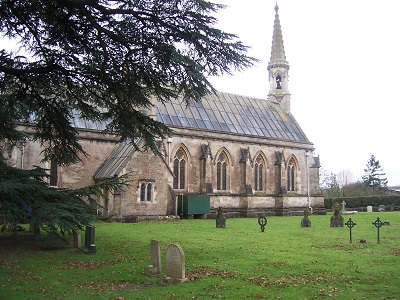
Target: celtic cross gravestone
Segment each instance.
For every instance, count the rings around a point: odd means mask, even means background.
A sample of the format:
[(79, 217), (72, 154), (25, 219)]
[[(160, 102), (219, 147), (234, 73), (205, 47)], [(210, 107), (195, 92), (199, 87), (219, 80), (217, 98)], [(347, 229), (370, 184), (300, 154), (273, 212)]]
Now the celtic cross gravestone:
[(349, 218), (349, 219), (345, 224), (348, 228), (349, 226), (350, 234), (350, 243), (352, 243), (352, 228), (357, 224), (353, 222), (351, 218)]
[(378, 216), (377, 220), (372, 223), (377, 229), (377, 239), (379, 245), (380, 242), (380, 226), (381, 228), (384, 224), (379, 218)]

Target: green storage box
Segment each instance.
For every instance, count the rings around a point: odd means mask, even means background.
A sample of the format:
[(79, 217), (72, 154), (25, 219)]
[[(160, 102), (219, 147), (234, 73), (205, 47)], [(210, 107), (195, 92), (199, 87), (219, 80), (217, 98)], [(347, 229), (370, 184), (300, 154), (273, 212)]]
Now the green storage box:
[(210, 211), (210, 196), (204, 196), (182, 195), (184, 196), (179, 195), (178, 198), (178, 215), (185, 215), (208, 214)]

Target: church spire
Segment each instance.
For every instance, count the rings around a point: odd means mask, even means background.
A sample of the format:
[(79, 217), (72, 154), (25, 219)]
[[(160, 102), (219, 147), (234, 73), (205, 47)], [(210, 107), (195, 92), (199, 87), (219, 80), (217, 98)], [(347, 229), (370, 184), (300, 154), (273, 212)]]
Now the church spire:
[(286, 57), (284, 49), (283, 39), (279, 16), (278, 12), (279, 8), (279, 7), (276, 3), (275, 8), (275, 15), (274, 26), (272, 44), (271, 54), (269, 66), (271, 65), (282, 64), (287, 64), (288, 66), (288, 62), (286, 61)]
[(273, 33), (272, 42), (270, 62), (268, 64), (269, 77), (270, 85), (270, 89), (268, 97), (269, 100), (280, 103), (284, 111), (290, 112), (290, 94), (288, 88), (288, 72), (290, 67), (285, 55), (282, 32), (278, 12), (279, 8), (276, 2), (275, 9), (275, 16)]

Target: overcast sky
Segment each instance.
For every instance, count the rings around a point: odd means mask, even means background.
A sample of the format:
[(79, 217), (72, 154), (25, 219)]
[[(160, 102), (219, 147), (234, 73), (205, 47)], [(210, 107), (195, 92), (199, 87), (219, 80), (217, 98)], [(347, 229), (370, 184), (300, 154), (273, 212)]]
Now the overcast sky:
[[(322, 167), (336, 173), (342, 170), (349, 170), (353, 175), (354, 180), (360, 180), (370, 156), (374, 155), (380, 162), (389, 181), (389, 186), (400, 185), (399, 133), (400, 117), (400, 80), (399, 76), (400, 64), (400, 45), (399, 40), (400, 18), (400, 0), (337, 0), (333, 1), (309, 0), (278, 0), (280, 18), (286, 56), (290, 65), (289, 78), (289, 90), (291, 94), (291, 111), (315, 148), (315, 154), (320, 156)], [(244, 72), (211, 80), (218, 91), (262, 98), (267, 98), (269, 88), (267, 66), (270, 56), (275, 10), (275, 0), (213, 0), (230, 6), (218, 14), (220, 28), (228, 32), (238, 34), (241, 41), (252, 48), (248, 54), (263, 61)]]

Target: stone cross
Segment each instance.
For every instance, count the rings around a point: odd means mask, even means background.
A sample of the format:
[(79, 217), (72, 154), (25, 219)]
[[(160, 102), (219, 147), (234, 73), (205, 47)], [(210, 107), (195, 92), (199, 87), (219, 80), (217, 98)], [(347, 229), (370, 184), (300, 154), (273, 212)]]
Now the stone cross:
[(342, 204), (342, 212), (345, 211), (346, 211), (345, 204), (346, 206), (346, 203), (343, 199)]
[(175, 244), (168, 245), (166, 256), (166, 275), (163, 280), (163, 282), (168, 283), (180, 283), (184, 282), (188, 280), (185, 275), (185, 257), (183, 249), (179, 245)]
[(144, 272), (146, 275), (151, 276), (162, 275), (161, 259), (160, 242), (155, 240), (151, 240), (150, 245), (150, 251), (151, 263), (150, 265), (145, 267)]

